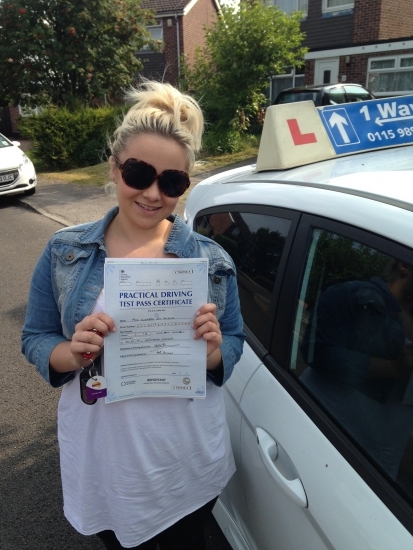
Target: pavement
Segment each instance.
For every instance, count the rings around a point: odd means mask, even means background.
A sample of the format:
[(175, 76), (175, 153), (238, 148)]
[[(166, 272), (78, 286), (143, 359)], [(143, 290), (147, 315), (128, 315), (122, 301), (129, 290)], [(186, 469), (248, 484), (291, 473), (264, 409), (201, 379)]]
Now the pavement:
[[(66, 182), (45, 180), (40, 173), (38, 177), (37, 192), (31, 196), (18, 195), (19, 200), (27, 207), (65, 226), (69, 226), (97, 220), (103, 217), (109, 209), (117, 204), (115, 199), (105, 194), (104, 187), (74, 184)], [(250, 165), (256, 162), (256, 158), (250, 158), (232, 165), (223, 167), (199, 174), (191, 178), (190, 190), (198, 183), (207, 177), (233, 168)], [(174, 212), (183, 217), (186, 194), (179, 201)]]

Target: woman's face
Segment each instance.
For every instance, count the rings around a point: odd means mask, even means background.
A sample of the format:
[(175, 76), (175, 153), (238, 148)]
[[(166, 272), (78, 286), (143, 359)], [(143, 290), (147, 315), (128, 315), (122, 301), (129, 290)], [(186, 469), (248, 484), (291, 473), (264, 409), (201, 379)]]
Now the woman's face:
[[(143, 190), (135, 189), (126, 185), (117, 166), (112, 165), (111, 174), (116, 185), (120, 216), (125, 217), (129, 223), (143, 229), (151, 229), (164, 221), (174, 210), (179, 198), (170, 198), (159, 191), (158, 180), (154, 181), (151, 186)], [(129, 139), (126, 147), (117, 157), (120, 163), (124, 163), (127, 159), (132, 158), (144, 161), (155, 168), (157, 174), (161, 174), (164, 170), (170, 169), (188, 172), (187, 160), (184, 151), (180, 145), (172, 139), (156, 135), (146, 135), (142, 134)]]

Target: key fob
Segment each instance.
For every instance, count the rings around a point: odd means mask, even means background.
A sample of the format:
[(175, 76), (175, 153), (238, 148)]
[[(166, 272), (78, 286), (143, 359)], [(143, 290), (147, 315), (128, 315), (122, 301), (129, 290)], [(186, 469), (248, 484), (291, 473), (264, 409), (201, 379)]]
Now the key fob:
[(90, 378), (89, 368), (83, 370), (82, 371), (79, 376), (81, 401), (82, 400), (86, 405), (92, 405), (96, 403), (97, 399), (89, 400), (87, 398), (86, 385)]

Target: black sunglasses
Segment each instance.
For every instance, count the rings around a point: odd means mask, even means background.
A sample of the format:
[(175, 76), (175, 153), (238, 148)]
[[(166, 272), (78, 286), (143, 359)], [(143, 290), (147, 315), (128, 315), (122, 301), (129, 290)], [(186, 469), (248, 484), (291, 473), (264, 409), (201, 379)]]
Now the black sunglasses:
[(114, 158), (117, 163), (125, 184), (135, 189), (142, 190), (149, 188), (156, 179), (158, 180), (158, 185), (161, 192), (166, 196), (175, 198), (183, 195), (190, 185), (189, 175), (183, 171), (168, 169), (159, 174), (156, 173), (156, 169), (151, 165), (144, 161), (132, 158), (128, 159), (122, 164), (115, 156)]

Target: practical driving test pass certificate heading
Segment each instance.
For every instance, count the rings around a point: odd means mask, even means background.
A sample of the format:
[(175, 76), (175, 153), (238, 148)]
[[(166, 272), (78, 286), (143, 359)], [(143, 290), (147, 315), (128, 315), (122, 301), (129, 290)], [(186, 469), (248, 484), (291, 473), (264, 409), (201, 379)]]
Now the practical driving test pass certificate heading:
[(206, 343), (203, 339), (195, 340), (192, 324), (198, 309), (207, 302), (208, 276), (208, 259), (127, 259), (107, 258), (105, 262), (105, 312), (113, 318), (117, 331), (105, 337), (104, 360), (104, 372), (107, 384), (106, 403), (138, 397), (171, 397), (204, 398), (206, 389)]

